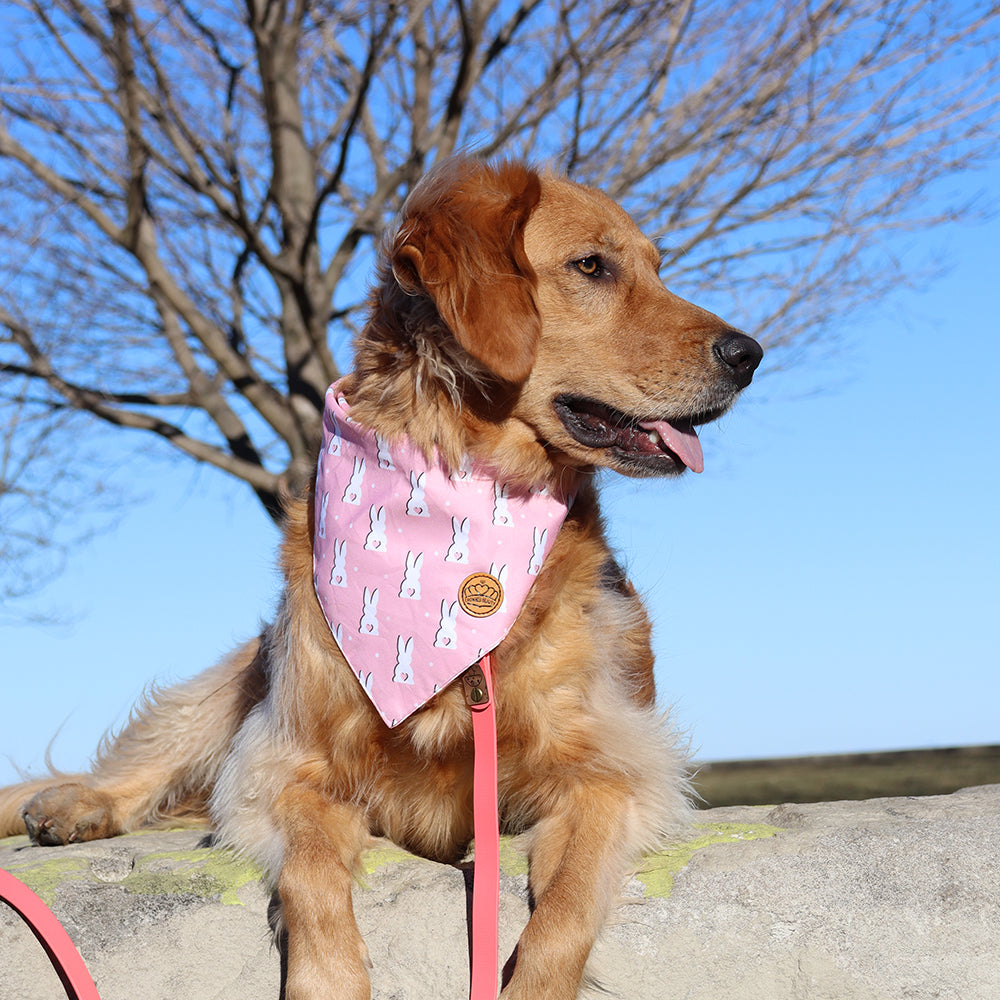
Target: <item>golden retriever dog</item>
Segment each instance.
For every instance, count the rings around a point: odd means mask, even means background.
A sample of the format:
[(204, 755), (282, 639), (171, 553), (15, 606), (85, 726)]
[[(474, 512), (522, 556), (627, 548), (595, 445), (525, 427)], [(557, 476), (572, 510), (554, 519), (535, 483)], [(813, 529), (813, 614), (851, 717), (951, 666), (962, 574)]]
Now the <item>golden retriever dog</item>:
[[(591, 948), (627, 872), (640, 856), (685, 828), (689, 811), (685, 750), (656, 702), (647, 612), (607, 545), (593, 478), (601, 466), (634, 477), (675, 476), (702, 463), (694, 426), (721, 416), (750, 382), (763, 353), (756, 342), (667, 290), (659, 278), (660, 255), (622, 208), (597, 191), (518, 163), (455, 158), (436, 168), (415, 187), (383, 247), (367, 323), (357, 341), (353, 372), (340, 384), (353, 420), (393, 442), (404, 437), (454, 470), (470, 458), (506, 482), (573, 497), (570, 508), (513, 626), (493, 653), (502, 830), (525, 833), (533, 910), (505, 974), (504, 1000), (569, 1000), (577, 996)], [(313, 545), (314, 503), (311, 492), (289, 503), (280, 559), (285, 584), (275, 620), (256, 638), (192, 681), (150, 694), (119, 734), (105, 741), (89, 775), (35, 780), (0, 792), (0, 830), (49, 845), (107, 837), (184, 816), (210, 822), (217, 840), (258, 860), (278, 893), (287, 939), (287, 999), (369, 998), (368, 954), (352, 913), (352, 884), (363, 851), (379, 836), (428, 858), (454, 863), (472, 840), (472, 721), (460, 684), (451, 683), (396, 727), (383, 722), (339, 648), (314, 590)]]

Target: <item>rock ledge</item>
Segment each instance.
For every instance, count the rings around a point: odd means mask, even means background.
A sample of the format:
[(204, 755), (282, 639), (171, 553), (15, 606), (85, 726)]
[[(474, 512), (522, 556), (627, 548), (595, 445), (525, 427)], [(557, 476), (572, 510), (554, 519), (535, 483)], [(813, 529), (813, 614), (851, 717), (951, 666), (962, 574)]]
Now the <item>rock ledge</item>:
[[(699, 814), (698, 836), (671, 851), (649, 857), (627, 886), (623, 903), (594, 953), (593, 971), (609, 995), (638, 1000), (802, 1000), (993, 1000), (1000, 995), (1000, 784), (943, 796), (706, 810)], [(47, 900), (83, 954), (103, 1000), (277, 1000), (281, 966), (266, 923), (269, 897), (254, 866), (204, 845), (204, 832), (154, 831), (64, 848), (32, 848), (24, 837), (0, 840), (0, 864)], [(374, 963), (373, 1000), (443, 1000), (467, 997), (466, 873), (388, 848), (370, 852), (354, 905)], [(0, 905), (0, 1000), (62, 1000), (66, 994), (32, 935), (11, 910)], [(513, 843), (504, 843), (501, 889), (501, 959), (509, 954), (527, 917), (525, 862)]]

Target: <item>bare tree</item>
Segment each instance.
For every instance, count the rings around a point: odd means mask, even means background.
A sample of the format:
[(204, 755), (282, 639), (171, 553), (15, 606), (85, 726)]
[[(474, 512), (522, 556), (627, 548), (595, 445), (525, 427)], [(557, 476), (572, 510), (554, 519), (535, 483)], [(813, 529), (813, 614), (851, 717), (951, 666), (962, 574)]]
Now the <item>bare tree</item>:
[[(998, 6), (945, 0), (681, 0), (635, 3), (521, 0), (246, 0), (245, 6), (218, 0), (5, 0), (6, 50), (0, 83), (0, 404), (18, 410), (19, 427), (85, 435), (82, 419), (140, 431), (249, 485), (272, 517), (279, 518), (279, 494), (307, 482), (319, 433), (323, 394), (360, 319), (373, 244), (419, 174), (460, 147), (546, 162), (623, 200), (642, 226), (662, 240), (667, 282), (763, 337), (775, 357), (822, 334), (831, 316), (885, 290), (901, 278), (883, 249), (890, 232), (939, 223), (966, 208), (929, 199), (936, 182), (997, 154)], [(12, 454), (30, 457), (31, 432), (11, 440)]]
[[(0, 531), (0, 622), (38, 623), (54, 617), (24, 603), (22, 599), (35, 595), (39, 588), (57, 576), (64, 565), (67, 548), (83, 541), (102, 524), (112, 523), (110, 497), (93, 484), (84, 453), (75, 448), (63, 425), (70, 419), (70, 413), (54, 416), (33, 406), (16, 385), (5, 385), (4, 422), (0, 427), (0, 510), (3, 516)], [(74, 518), (66, 497), (85, 491), (90, 501), (90, 515), (84, 524)], [(27, 388), (28, 379), (22, 380), (22, 390)]]

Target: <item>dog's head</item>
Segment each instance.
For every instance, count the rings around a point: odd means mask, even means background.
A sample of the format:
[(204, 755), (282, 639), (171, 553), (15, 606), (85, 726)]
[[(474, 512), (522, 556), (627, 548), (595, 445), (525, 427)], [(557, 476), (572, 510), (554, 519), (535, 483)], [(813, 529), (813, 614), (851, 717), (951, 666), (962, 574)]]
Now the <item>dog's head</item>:
[[(462, 408), (465, 430), (488, 439), (492, 452), (502, 451), (500, 437), (537, 452), (558, 467), (608, 467), (632, 476), (669, 475), (703, 467), (695, 426), (720, 416), (750, 382), (763, 354), (759, 345), (710, 313), (670, 293), (659, 279), (660, 255), (621, 207), (592, 189), (512, 163), (492, 165), (461, 158), (430, 174), (408, 198), (399, 228), (387, 246), (381, 293), (368, 339), (381, 344), (382, 369), (420, 368), (416, 381), (449, 383)], [(375, 375), (371, 358), (365, 359), (365, 336), (359, 348), (359, 367)], [(398, 333), (391, 364), (385, 349)], [(498, 402), (492, 411), (480, 403), (491, 398)]]

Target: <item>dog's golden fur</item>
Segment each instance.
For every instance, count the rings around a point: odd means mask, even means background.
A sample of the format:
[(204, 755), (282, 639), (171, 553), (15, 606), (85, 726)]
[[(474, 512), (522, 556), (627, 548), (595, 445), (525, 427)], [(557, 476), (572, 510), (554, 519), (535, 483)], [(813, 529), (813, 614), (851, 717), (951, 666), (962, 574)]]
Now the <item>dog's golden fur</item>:
[[(533, 912), (508, 970), (505, 999), (575, 998), (591, 946), (630, 863), (688, 820), (684, 755), (654, 700), (650, 627), (643, 606), (606, 545), (592, 475), (599, 465), (638, 475), (683, 471), (675, 454), (626, 439), (594, 444), (558, 415), (556, 399), (597, 401), (599, 417), (582, 417), (604, 433), (612, 412), (648, 438), (638, 421), (710, 419), (723, 411), (749, 381), (760, 350), (712, 315), (670, 294), (658, 280), (658, 253), (620, 208), (598, 193), (521, 165), (458, 159), (433, 172), (410, 196), (395, 235), (385, 245), (368, 323), (358, 340), (354, 372), (343, 385), (354, 418), (388, 438), (404, 435), (456, 466), (466, 454), (496, 468), (500, 478), (528, 485), (543, 482), (577, 494), (575, 503), (513, 628), (495, 652), (500, 812), (505, 829), (527, 831)], [(314, 594), (311, 546), (312, 499), (290, 502), (282, 552), (283, 594), (274, 623), (216, 667), (183, 685), (154, 693), (117, 736), (103, 744), (90, 775), (33, 782), (0, 792), (0, 833), (28, 832), (41, 843), (111, 836), (161, 819), (185, 816), (210, 820), (218, 839), (260, 860), (279, 892), (288, 939), (287, 998), (368, 998), (367, 952), (352, 915), (352, 878), (370, 838), (382, 835), (426, 857), (449, 861), (460, 858), (472, 838), (470, 715), (458, 685), (451, 685), (397, 728), (386, 728), (342, 657)]]

